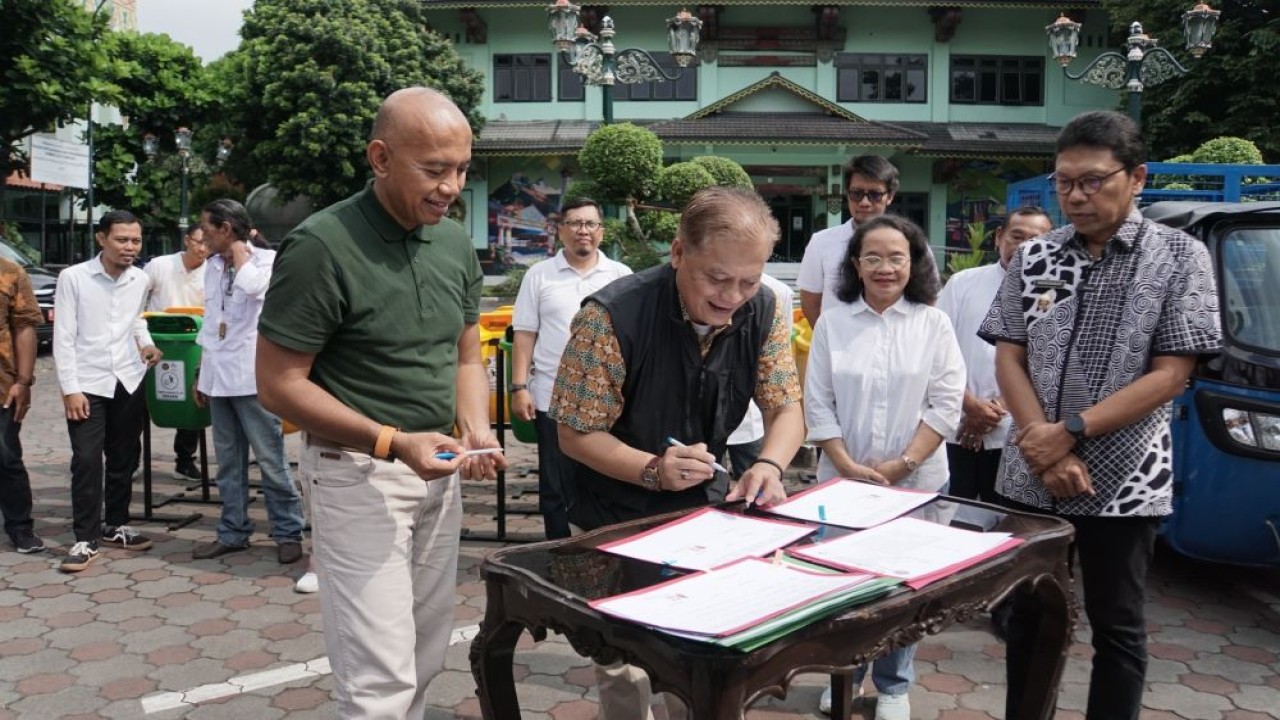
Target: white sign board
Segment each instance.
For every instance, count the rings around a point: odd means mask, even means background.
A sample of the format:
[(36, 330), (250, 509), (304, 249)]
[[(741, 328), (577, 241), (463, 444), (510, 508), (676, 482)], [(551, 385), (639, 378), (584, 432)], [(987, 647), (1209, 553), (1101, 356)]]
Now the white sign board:
[(184, 361), (168, 360), (163, 360), (155, 366), (155, 391), (157, 400), (163, 401), (186, 402), (185, 365)]
[(64, 141), (48, 135), (32, 135), (31, 171), (29, 176), (36, 182), (54, 184), (82, 189), (86, 189), (89, 184), (88, 175), (89, 152), (86, 144)]

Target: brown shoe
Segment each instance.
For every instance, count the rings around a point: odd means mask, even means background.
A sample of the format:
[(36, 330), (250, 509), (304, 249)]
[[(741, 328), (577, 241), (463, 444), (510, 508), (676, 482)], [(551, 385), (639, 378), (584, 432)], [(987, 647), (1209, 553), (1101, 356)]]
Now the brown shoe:
[(300, 542), (294, 541), (286, 541), (279, 544), (277, 550), (279, 564), (291, 564), (296, 562), (303, 557), (303, 550)]
[(248, 546), (231, 546), (225, 545), (216, 540), (199, 546), (193, 551), (192, 555), (194, 559), (214, 559), (230, 553), (246, 550)]

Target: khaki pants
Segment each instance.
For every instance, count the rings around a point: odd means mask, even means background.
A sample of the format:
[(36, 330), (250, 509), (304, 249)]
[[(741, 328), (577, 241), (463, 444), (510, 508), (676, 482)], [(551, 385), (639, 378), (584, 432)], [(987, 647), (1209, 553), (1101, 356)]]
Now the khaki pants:
[(432, 678), (442, 670), (453, 625), (457, 563), (462, 510), (458, 475), (426, 483), (404, 464), (373, 459), (367, 455), (305, 441), (298, 471), (312, 516), (315, 568), (320, 580), (320, 595), (326, 647), (335, 680), (335, 698), (340, 718), (399, 719), (424, 715), (426, 687)]

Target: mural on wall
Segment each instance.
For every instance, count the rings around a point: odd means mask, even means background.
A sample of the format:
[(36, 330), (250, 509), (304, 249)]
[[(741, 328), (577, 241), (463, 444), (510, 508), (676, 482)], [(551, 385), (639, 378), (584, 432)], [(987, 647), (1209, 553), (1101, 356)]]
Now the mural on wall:
[(1001, 224), (1007, 211), (1005, 207), (1007, 185), (1051, 171), (1046, 159), (1005, 160), (978, 160), (942, 159), (934, 164), (934, 181), (948, 185), (946, 216), (946, 247), (950, 250), (969, 251), (968, 232), (971, 225), (982, 225), (986, 238), (983, 247), (990, 250), (995, 228)]
[(502, 274), (514, 267), (531, 265), (555, 254), (556, 224), (571, 174), (563, 171), (560, 158), (522, 159), (509, 164), (490, 161), (490, 190), (488, 206), (488, 243), (490, 262), (484, 263), (487, 274)]

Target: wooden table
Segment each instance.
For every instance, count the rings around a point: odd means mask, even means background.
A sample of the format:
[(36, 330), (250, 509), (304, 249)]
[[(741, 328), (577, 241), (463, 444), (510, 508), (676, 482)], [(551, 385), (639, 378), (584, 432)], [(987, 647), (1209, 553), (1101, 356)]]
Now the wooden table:
[[(671, 692), (683, 699), (695, 720), (742, 718), (746, 708), (766, 694), (783, 697), (793, 677), (801, 673), (831, 673), (833, 685), (832, 718), (850, 717), (852, 698), (851, 669), (978, 614), (1026, 582), (1045, 604), (1021, 717), (1052, 719), (1075, 616), (1067, 562), (1073, 529), (1059, 519), (1008, 511), (974, 502), (954, 500), (986, 512), (992, 530), (1010, 532), (1026, 541), (1015, 549), (918, 590), (899, 589), (881, 599), (823, 619), (748, 653), (675, 637), (597, 613), (586, 602), (644, 587), (672, 578), (672, 570), (598, 551), (598, 545), (638, 533), (682, 515), (676, 513), (610, 526), (572, 538), (498, 550), (485, 559), (480, 571), (487, 591), (486, 614), (469, 652), (483, 715), (489, 720), (521, 718), (511, 664), (517, 640), (526, 628), (540, 642), (550, 630), (564, 635), (578, 653), (601, 663), (624, 661), (645, 669), (655, 691)], [(827, 539), (848, 531), (829, 526)], [(740, 502), (721, 509), (741, 513)]]

